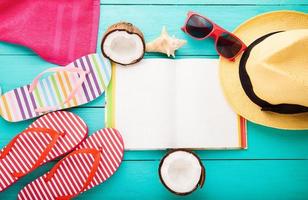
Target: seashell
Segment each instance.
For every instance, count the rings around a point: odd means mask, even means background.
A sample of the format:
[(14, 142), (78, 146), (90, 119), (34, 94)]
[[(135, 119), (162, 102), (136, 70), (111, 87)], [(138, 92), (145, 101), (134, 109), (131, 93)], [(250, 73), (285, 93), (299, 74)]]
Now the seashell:
[(186, 40), (179, 39), (174, 36), (170, 36), (167, 31), (165, 26), (163, 26), (160, 36), (154, 40), (146, 44), (146, 52), (157, 52), (167, 54), (168, 57), (172, 56), (175, 57), (175, 51), (180, 48), (185, 44), (186, 44)]

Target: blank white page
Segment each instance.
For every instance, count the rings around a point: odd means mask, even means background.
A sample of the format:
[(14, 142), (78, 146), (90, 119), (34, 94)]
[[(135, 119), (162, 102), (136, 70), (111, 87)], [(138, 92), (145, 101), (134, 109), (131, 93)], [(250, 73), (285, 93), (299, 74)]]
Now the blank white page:
[(176, 74), (177, 96), (176, 100), (177, 104), (176, 123), (177, 145), (183, 147), (212, 148), (231, 148), (240, 147), (238, 131), (237, 115), (235, 114), (227, 104), (220, 87), (218, 69), (218, 59), (183, 59), (175, 62), (177, 69)]
[(240, 148), (240, 144), (237, 117), (228, 106), (224, 99), (220, 88), (218, 74), (218, 61), (214, 59), (144, 59), (133, 66), (123, 67), (117, 64), (115, 69), (114, 92), (114, 121), (115, 127), (121, 132), (124, 139), (126, 149), (137, 150), (145, 149), (188, 148), (205, 149)]

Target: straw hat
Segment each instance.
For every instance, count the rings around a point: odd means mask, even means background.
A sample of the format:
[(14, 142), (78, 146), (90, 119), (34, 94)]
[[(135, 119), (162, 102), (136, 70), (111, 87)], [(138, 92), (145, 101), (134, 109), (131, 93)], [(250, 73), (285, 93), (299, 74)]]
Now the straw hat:
[(278, 11), (260, 15), (248, 20), (239, 26), (234, 32), (248, 47), (246, 51), (233, 62), (220, 58), (220, 78), (225, 97), (235, 112), (249, 120), (256, 123), (275, 128), (299, 130), (304, 129), (308, 129), (308, 14), (290, 11)]

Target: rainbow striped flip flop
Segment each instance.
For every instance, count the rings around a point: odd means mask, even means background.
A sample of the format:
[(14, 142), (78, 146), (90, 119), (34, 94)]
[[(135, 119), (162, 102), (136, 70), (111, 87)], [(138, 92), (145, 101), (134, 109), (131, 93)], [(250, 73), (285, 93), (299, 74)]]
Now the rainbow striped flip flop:
[[(2, 95), (0, 99), (0, 115), (6, 120), (12, 122), (16, 122), (34, 118), (46, 113), (53, 111), (60, 110), (85, 104), (95, 99), (104, 93), (110, 81), (111, 75), (111, 64), (108, 59), (98, 54), (90, 54), (80, 58), (64, 67), (57, 67), (48, 69), (37, 76), (31, 84), (18, 88), (17, 88)], [(44, 74), (50, 72), (54, 72), (53, 74), (45, 78), (40, 79)]]

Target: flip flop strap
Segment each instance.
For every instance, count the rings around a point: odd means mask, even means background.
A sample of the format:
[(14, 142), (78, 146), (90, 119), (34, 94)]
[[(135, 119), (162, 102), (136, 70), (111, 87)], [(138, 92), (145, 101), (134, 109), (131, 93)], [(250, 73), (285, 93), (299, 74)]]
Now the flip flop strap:
[(104, 150), (100, 149), (101, 150), (90, 148), (86, 148), (84, 149), (80, 149), (75, 151), (71, 153), (65, 157), (54, 166), (44, 179), (46, 182), (50, 181), (63, 162), (65, 160), (69, 157), (70, 157), (77, 154), (92, 154), (94, 157), (94, 161), (91, 169), (85, 182), (82, 187), (76, 194), (59, 197), (56, 198), (56, 200), (68, 200), (73, 198), (77, 196), (85, 190), (89, 185), (93, 179), (98, 169), (100, 163), (101, 157), (101, 152)]
[(45, 73), (54, 72), (65, 72), (78, 73), (80, 76), (75, 86), (72, 90), (68, 96), (64, 101), (57, 105), (52, 106), (48, 106), (37, 108), (36, 107), (35, 112), (41, 113), (44, 112), (53, 111), (69, 102), (71, 100), (72, 100), (82, 85), (86, 78), (86, 76), (89, 72), (88, 70), (84, 70), (73, 66), (70, 66), (66, 67), (56, 67), (48, 69), (39, 74), (33, 81), (30, 86), (29, 91), (31, 94), (37, 86), (39, 82), (39, 80)]
[(59, 136), (63, 136), (66, 133), (60, 133), (52, 129), (46, 128), (30, 128), (22, 132), (13, 138), (10, 143), (6, 146), (0, 156), (0, 159), (4, 159), (9, 153), (20, 136), (23, 134), (35, 133), (38, 134), (41, 132), (45, 133), (51, 136), (52, 140), (51, 141), (46, 147), (39, 157), (30, 169), (26, 172), (12, 172), (12, 174), (13, 176), (18, 178), (21, 177), (39, 167), (48, 155), (51, 150), (56, 143), (59, 137)]

